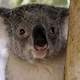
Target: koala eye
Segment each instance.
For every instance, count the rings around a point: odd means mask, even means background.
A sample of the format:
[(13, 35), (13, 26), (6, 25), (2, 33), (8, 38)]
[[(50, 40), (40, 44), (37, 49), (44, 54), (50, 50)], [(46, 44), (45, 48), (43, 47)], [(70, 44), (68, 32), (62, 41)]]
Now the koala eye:
[(18, 37), (22, 39), (27, 38), (29, 37), (29, 33), (28, 32), (25, 28), (21, 27), (17, 28), (17, 29), (16, 33)]
[(19, 34), (22, 35), (26, 34), (25, 33), (25, 30), (24, 29), (20, 29), (20, 30)]
[(50, 29), (50, 33), (53, 34), (55, 33), (55, 31), (54, 27), (51, 27)]

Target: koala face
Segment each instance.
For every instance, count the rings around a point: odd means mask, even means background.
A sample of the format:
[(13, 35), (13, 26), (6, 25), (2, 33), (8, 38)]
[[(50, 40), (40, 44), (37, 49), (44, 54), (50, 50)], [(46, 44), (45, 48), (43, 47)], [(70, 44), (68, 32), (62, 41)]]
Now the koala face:
[(33, 4), (35, 5), (29, 5), (20, 7), (13, 9), (9, 10), (8, 9), (6, 13), (3, 13), (7, 10), (2, 11), (4, 12), (0, 15), (3, 16), (4, 16), (4, 22), (7, 26), (7, 29), (9, 36), (10, 41), (9, 46), (10, 44), (9, 48), (11, 52), (12, 53), (20, 58), (27, 60), (30, 59), (41, 59), (54, 56), (54, 55), (59, 54), (60, 54), (63, 49), (65, 48), (66, 44), (66, 39), (65, 37), (67, 36), (64, 36), (66, 32), (65, 31), (66, 26), (65, 25), (66, 23), (65, 22), (68, 10), (64, 8), (58, 8), (57, 6), (57, 8), (45, 5), (39, 5)]

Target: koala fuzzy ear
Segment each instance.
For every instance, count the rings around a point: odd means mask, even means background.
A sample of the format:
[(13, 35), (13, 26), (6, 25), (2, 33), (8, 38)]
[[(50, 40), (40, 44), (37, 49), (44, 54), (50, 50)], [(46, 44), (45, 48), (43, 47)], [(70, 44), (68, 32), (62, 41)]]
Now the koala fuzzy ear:
[(65, 20), (69, 15), (69, 9), (67, 8), (58, 8), (58, 12), (57, 16), (56, 21), (60, 21), (60, 23), (63, 23)]
[(68, 16), (69, 14), (69, 9), (67, 8), (61, 8), (59, 16), (60, 14), (61, 18), (64, 18)]
[(5, 18), (9, 18), (11, 14), (11, 10), (6, 8), (0, 8), (0, 16)]

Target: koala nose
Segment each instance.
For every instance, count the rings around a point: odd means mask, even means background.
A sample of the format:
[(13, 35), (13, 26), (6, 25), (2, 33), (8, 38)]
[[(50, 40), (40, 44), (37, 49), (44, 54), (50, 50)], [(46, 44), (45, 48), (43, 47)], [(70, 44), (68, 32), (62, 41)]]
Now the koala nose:
[(36, 25), (33, 29), (33, 34), (32, 32), (34, 46), (35, 49), (40, 50), (45, 49), (45, 45), (47, 45), (46, 32), (44, 27), (40, 24)]

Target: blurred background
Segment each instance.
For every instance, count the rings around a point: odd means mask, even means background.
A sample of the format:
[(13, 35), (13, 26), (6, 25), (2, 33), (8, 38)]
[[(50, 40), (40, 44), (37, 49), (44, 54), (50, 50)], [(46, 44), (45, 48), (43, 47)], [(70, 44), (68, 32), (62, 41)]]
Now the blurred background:
[(0, 7), (4, 7), (11, 8), (17, 7), (25, 4), (35, 4), (36, 3), (41, 4), (45, 4), (53, 6), (56, 6), (59, 7), (57, 6), (62, 7), (69, 7), (70, 1), (68, 0), (0, 0)]

